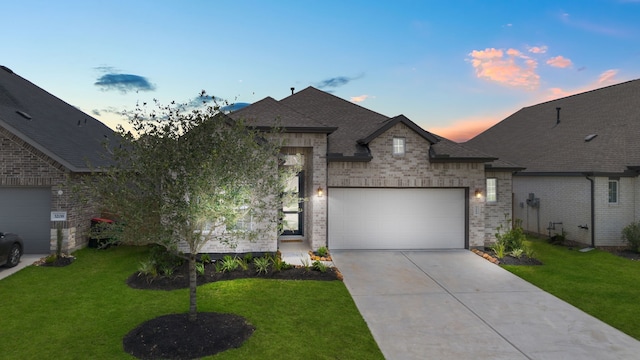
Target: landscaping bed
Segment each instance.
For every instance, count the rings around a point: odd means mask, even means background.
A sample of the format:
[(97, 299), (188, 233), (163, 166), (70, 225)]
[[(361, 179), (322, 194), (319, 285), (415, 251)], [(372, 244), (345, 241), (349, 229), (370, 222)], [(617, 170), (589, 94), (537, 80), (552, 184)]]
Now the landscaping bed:
[[(328, 267), (325, 272), (318, 271), (310, 267), (296, 267), (264, 273), (258, 273), (254, 264), (249, 264), (246, 271), (239, 267), (234, 270), (226, 272), (218, 272), (213, 264), (208, 264), (204, 266), (204, 274), (197, 276), (197, 284), (200, 285), (218, 281), (252, 278), (288, 280), (321, 280), (325, 281), (336, 280), (342, 280), (342, 276), (336, 268), (332, 267)], [(189, 280), (188, 263), (185, 263), (177, 267), (174, 273), (169, 276), (163, 276), (159, 275), (155, 276), (134, 272), (126, 281), (130, 287), (137, 289), (168, 290), (167, 291), (189, 287)]]

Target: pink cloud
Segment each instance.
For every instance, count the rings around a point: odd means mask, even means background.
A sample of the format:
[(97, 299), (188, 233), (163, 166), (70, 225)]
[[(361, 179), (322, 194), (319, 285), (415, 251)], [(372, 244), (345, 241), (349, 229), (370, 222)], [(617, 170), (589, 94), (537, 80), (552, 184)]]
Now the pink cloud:
[(584, 86), (568, 90), (557, 88), (550, 88), (541, 94), (541, 96), (537, 98), (536, 102), (541, 102), (548, 101), (581, 93), (621, 82), (621, 80), (615, 78), (618, 72), (616, 69), (610, 69), (600, 74), (596, 80)]
[(552, 58), (546, 61), (547, 64), (553, 67), (563, 68), (567, 68), (572, 66), (572, 62), (571, 60), (560, 55)]
[(529, 48), (528, 51), (535, 54), (541, 54), (546, 53), (546, 52), (548, 48), (547, 46), (541, 46), (539, 47), (535, 46)]
[(611, 69), (606, 71), (601, 74), (600, 75), (597, 81), (598, 86), (603, 86), (612, 84), (618, 82), (618, 80), (614, 79), (618, 72), (618, 70), (616, 69)]
[(505, 51), (493, 48), (488, 48), (484, 50), (474, 50), (469, 54), (471, 58), (470, 62), (474, 68), (478, 78), (489, 80), (508, 86), (521, 87), (532, 89), (538, 88), (539, 82), (539, 75), (536, 73), (537, 61), (522, 54), (519, 50), (513, 49), (509, 49)]
[(351, 101), (357, 103), (365, 101), (366, 99), (370, 97), (370, 95), (361, 95), (359, 96), (354, 96), (350, 98)]

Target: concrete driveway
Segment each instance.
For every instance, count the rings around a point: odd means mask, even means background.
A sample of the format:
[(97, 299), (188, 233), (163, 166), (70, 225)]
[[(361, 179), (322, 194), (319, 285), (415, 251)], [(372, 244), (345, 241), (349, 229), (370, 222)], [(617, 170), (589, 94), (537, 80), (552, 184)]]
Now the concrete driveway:
[(467, 250), (437, 251), (337, 251), (332, 251), (332, 259), (344, 276), (344, 282), (386, 359), (637, 359), (640, 352), (640, 342), (551, 295)]

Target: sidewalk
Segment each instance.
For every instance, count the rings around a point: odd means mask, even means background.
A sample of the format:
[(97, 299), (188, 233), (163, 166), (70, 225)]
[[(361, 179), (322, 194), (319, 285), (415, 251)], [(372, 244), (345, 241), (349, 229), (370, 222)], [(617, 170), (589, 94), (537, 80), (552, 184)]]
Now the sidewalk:
[(1, 280), (13, 274), (26, 267), (31, 265), (43, 257), (47, 256), (47, 254), (24, 254), (21, 258), (20, 263), (16, 266), (12, 268), (0, 267), (0, 280)]

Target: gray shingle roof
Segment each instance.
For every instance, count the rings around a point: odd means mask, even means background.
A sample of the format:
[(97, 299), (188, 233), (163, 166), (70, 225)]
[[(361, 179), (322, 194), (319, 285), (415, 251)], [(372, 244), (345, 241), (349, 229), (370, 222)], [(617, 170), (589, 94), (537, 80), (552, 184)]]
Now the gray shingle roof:
[(266, 127), (271, 126), (275, 123), (286, 128), (301, 132), (324, 131), (328, 133), (328, 155), (330, 159), (350, 158), (352, 159), (367, 160), (371, 158), (366, 145), (393, 125), (402, 122), (411, 128), (432, 144), (436, 144), (432, 148), (437, 156), (459, 159), (463, 158), (474, 161), (486, 161), (493, 158), (475, 150), (468, 149), (424, 130), (403, 115), (391, 118), (312, 87), (308, 87), (279, 101), (268, 97), (262, 100), (231, 114), (234, 119), (244, 118), (253, 124)]
[[(499, 123), (465, 143), (466, 145), (497, 156), (501, 159), (526, 167), (525, 173), (624, 173), (631, 166), (640, 166), (640, 80), (633, 80), (524, 108), (508, 117)], [(589, 142), (584, 139), (589, 135), (598, 135)], [(560, 122), (557, 123), (557, 107), (560, 107)]]
[(114, 132), (104, 124), (74, 107), (70, 105), (2, 66), (0, 70), (0, 127), (4, 128), (52, 158), (72, 171), (79, 172), (89, 171), (88, 162), (95, 166), (104, 165), (105, 161), (102, 143), (105, 139), (116, 140)]

